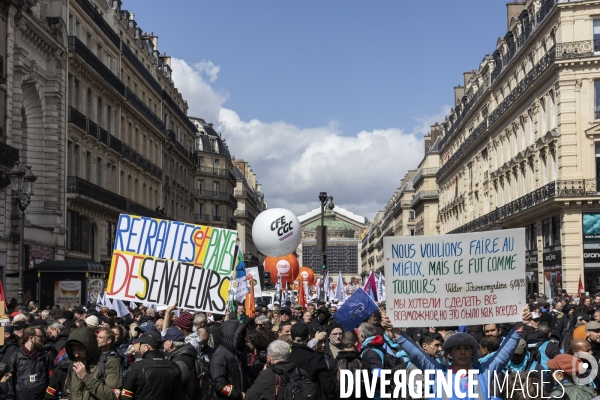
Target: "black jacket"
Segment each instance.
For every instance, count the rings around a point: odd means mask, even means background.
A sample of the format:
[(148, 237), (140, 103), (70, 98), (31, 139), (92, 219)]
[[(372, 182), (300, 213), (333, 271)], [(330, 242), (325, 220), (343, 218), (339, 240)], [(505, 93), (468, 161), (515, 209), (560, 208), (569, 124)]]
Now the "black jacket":
[(16, 351), (19, 346), (18, 342), (18, 338), (13, 334), (8, 337), (10, 338), (5, 339), (4, 345), (0, 347), (0, 361), (6, 363), (12, 354)]
[(53, 342), (50, 350), (52, 353), (54, 357), (65, 347), (69, 336), (72, 330), (70, 329), (63, 329), (58, 335), (56, 339)]
[(164, 359), (163, 353), (159, 350), (153, 350), (145, 353), (141, 360), (132, 364), (124, 382), (121, 397), (124, 400), (134, 399), (137, 400), (179, 400), (184, 398), (181, 380), (181, 372), (179, 366), (171, 360)]
[(276, 398), (274, 397), (276, 384), (277, 374), (274, 370), (278, 370), (281, 373), (291, 374), (295, 371), (296, 367), (293, 363), (285, 361), (276, 363), (273, 367), (261, 371), (251, 388), (246, 392), (246, 396), (244, 400), (283, 400), (287, 384), (284, 379), (280, 378), (279, 381), (279, 386)]
[(293, 363), (299, 368), (303, 370), (308, 374), (308, 378), (319, 385), (321, 399), (331, 399), (335, 397), (336, 387), (335, 381), (328, 367), (322, 354), (318, 353), (307, 346), (302, 344), (292, 343), (291, 350), (288, 361)]
[(196, 389), (198, 385), (198, 382), (196, 378), (196, 370), (195, 361), (197, 357), (197, 350), (192, 344), (185, 344), (184, 346), (168, 354), (167, 359), (176, 363), (179, 367), (181, 371), (181, 378), (184, 395), (183, 399), (188, 400), (194, 399), (196, 395)]
[(53, 364), (51, 356), (47, 353), (41, 350), (35, 353), (32, 358), (28, 357), (21, 347), (18, 347), (16, 351), (12, 354), (7, 363), (10, 369), (12, 376), (8, 382), (8, 388), (7, 399), (12, 400), (43, 400), (49, 380), (49, 375), (53, 368)]
[(222, 322), (220, 337), (220, 344), (217, 348), (211, 360), (210, 370), (214, 385), (215, 394), (221, 399), (227, 398), (231, 400), (242, 400), (242, 394), (247, 388), (247, 379), (242, 365), (240, 352), (237, 347), (240, 335), (244, 334), (246, 327), (237, 321), (229, 321)]

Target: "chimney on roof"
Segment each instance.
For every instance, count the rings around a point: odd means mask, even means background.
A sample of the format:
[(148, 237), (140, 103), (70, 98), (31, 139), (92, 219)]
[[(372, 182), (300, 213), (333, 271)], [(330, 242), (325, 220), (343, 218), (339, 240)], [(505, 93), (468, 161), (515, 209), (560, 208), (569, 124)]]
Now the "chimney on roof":
[(514, 2), (512, 3), (507, 3), (507, 30), (510, 30), (510, 27), (512, 19), (518, 17), (525, 8), (525, 3), (523, 2), (518, 2), (518, 0), (514, 0)]
[(152, 32), (150, 36), (150, 40), (153, 45), (154, 50), (158, 50), (158, 36), (155, 36), (153, 32)]

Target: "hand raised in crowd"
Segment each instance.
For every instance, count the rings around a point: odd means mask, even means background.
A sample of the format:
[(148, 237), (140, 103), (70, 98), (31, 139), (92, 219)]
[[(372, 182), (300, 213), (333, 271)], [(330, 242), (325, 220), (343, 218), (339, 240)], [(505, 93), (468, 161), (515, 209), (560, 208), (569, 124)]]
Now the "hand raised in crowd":
[(87, 373), (85, 365), (81, 362), (75, 362), (73, 365), (73, 369), (77, 377), (81, 380), (87, 375)]
[(327, 337), (327, 333), (326, 332), (318, 331), (315, 334), (315, 339), (319, 340), (317, 341), (321, 341), (323, 340)]
[(5, 374), (4, 375), (0, 380), (0, 383), (4, 383), (8, 381), (11, 377), (12, 375), (11, 373), (7, 373)]

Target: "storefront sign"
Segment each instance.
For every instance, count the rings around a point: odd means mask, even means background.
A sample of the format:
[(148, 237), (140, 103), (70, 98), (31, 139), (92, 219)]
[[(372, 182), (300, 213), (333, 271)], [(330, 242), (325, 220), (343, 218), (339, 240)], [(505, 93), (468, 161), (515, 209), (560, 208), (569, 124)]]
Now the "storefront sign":
[(70, 307), (76, 307), (81, 305), (81, 281), (55, 281), (54, 294), (54, 304), (60, 306), (61, 308)]
[(582, 221), (583, 243), (600, 243), (600, 213), (582, 213)]
[(384, 237), (384, 247), (387, 307), (387, 313), (396, 327), (446, 326), (512, 322), (520, 320), (526, 291), (525, 256), (525, 228), (463, 234), (435, 236)]
[(559, 250), (557, 251), (543, 253), (543, 264), (545, 268), (548, 267), (560, 266), (562, 262), (561, 257), (561, 251)]
[(108, 298), (128, 301), (147, 302), (167, 306), (177, 301), (179, 307), (192, 310), (224, 314), (227, 305), (230, 283), (236, 252), (237, 233), (232, 230), (216, 228), (175, 221), (121, 214), (117, 227), (113, 256), (106, 294)]
[(537, 263), (538, 265), (537, 259), (537, 255), (526, 255), (525, 262), (527, 268), (533, 267), (537, 268)]

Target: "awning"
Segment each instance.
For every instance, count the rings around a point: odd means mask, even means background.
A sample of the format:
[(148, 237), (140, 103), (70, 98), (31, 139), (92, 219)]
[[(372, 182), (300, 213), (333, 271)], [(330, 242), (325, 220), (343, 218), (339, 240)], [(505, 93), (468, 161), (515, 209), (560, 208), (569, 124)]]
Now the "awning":
[(94, 274), (108, 274), (108, 268), (103, 264), (97, 262), (82, 260), (78, 261), (45, 261), (37, 265), (37, 271), (41, 273), (48, 272), (54, 272), (52, 273), (61, 272), (69, 273), (76, 272), (86, 272)]

